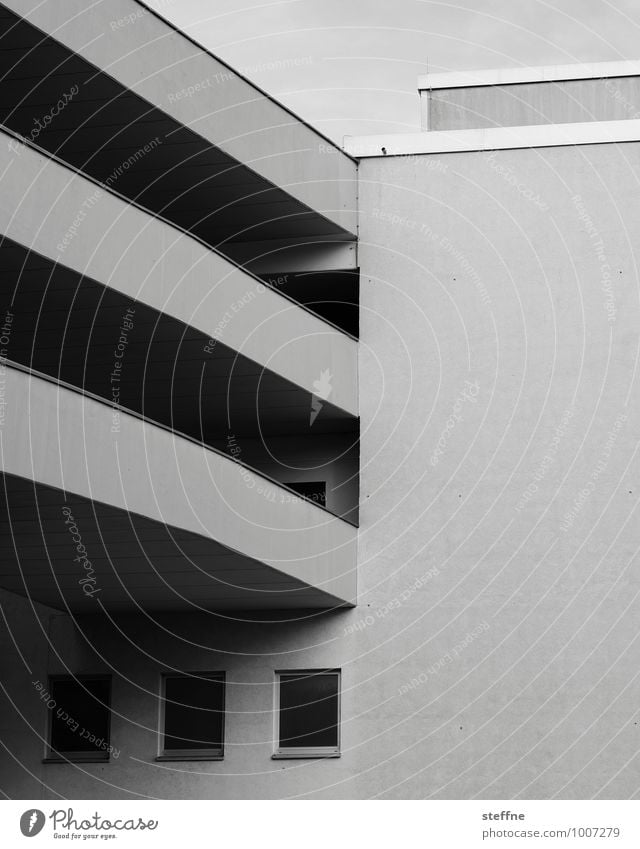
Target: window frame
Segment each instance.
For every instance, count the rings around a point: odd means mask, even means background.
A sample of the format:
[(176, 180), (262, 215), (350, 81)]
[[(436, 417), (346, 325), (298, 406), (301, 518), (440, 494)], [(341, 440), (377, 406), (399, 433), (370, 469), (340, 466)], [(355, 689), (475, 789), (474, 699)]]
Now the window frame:
[[(338, 668), (307, 668), (305, 669), (283, 669), (275, 670), (274, 685), (274, 712), (273, 737), (274, 741), (272, 759), (300, 759), (323, 758), (341, 758), (341, 720), (342, 698), (342, 670)], [(338, 679), (337, 696), (337, 715), (336, 719), (337, 735), (337, 743), (335, 747), (330, 746), (280, 747), (280, 688), (283, 675), (322, 675), (333, 675)]]
[(111, 739), (112, 698), (112, 674), (87, 674), (52, 674), (47, 676), (48, 688), (51, 698), (55, 699), (53, 692), (55, 682), (64, 681), (73, 681), (81, 683), (87, 681), (106, 681), (108, 685), (107, 726), (107, 748), (102, 752), (74, 751), (60, 752), (52, 748), (53, 715), (57, 705), (53, 708), (46, 707), (47, 713), (44, 763), (53, 764), (78, 763), (110, 763), (112, 750)]
[[(205, 672), (199, 671), (190, 671), (182, 673), (162, 673), (160, 677), (160, 684), (158, 712), (158, 736), (156, 761), (162, 762), (171, 761), (224, 761), (226, 722), (226, 675), (224, 671)], [(214, 680), (220, 680), (222, 684), (222, 701), (223, 709), (222, 713), (221, 744), (220, 749), (203, 748), (183, 749), (164, 749), (165, 725), (166, 682), (169, 679), (188, 679), (196, 678)]]

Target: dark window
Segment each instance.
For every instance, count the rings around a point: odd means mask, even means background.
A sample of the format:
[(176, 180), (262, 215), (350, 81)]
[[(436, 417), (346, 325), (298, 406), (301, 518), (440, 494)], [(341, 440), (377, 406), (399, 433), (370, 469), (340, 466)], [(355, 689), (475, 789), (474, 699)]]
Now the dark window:
[(310, 482), (287, 482), (286, 485), (300, 495), (324, 507), (326, 506), (326, 481), (312, 481)]
[(101, 676), (57, 676), (50, 678), (50, 694), (54, 704), (49, 703), (48, 708), (50, 712), (50, 731), (48, 759), (87, 760), (108, 760), (110, 748), (110, 697), (111, 681), (109, 677)]
[(338, 670), (283, 672), (279, 673), (279, 740), (277, 753), (286, 754), (304, 754), (303, 749), (310, 754), (337, 754), (339, 750), (339, 720), (340, 674)]
[(188, 758), (199, 757), (205, 758), (222, 757), (224, 745), (225, 682), (223, 672), (203, 675), (169, 676), (164, 677), (162, 752), (161, 757), (178, 758)]

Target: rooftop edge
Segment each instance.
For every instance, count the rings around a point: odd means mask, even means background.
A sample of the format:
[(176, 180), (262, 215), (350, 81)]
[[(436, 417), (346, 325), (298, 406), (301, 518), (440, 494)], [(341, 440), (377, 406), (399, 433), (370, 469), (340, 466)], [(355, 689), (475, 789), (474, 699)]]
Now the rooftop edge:
[(466, 87), (477, 87), (538, 82), (555, 82), (572, 80), (591, 79), (640, 75), (640, 59), (619, 61), (588, 63), (573, 63), (562, 65), (530, 66), (522, 67), (449, 72), (420, 75), (418, 79), (418, 91)]
[(536, 125), (447, 131), (418, 132), (409, 134), (358, 136), (346, 136), (344, 140), (345, 149), (356, 158), (363, 158), (480, 151), (509, 149), (582, 145), (640, 141), (640, 119), (627, 119), (618, 121)]

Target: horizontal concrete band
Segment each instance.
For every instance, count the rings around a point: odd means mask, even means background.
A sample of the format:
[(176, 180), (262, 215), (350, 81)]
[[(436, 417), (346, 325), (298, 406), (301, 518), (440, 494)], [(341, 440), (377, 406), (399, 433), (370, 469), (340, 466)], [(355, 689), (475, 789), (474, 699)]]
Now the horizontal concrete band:
[(86, 0), (66, 0), (62, 3), (33, 0), (6, 0), (4, 5), (81, 57), (107, 73), (120, 84), (134, 92), (229, 155), (349, 233), (357, 233), (356, 207), (356, 163), (329, 140), (146, 6), (133, 0), (115, 0), (87, 5)]
[(153, 308), (178, 319), (244, 355), (260, 365), (313, 394), (318, 377), (327, 368), (333, 377), (330, 402), (353, 415), (357, 415), (357, 342), (318, 317), (263, 284), (258, 279), (182, 231), (135, 206), (46, 155), (0, 132), (0, 171), (3, 175), (0, 199), (0, 232), (14, 241)]
[(356, 528), (242, 466), (221, 454), (120, 410), (111, 410), (103, 403), (39, 377), (5, 366), (3, 377), (6, 403), (2, 466), (4, 472), (132, 513), (212, 540), (236, 552), (348, 604), (355, 602)]
[(393, 135), (353, 136), (345, 137), (344, 146), (349, 153), (358, 158), (464, 152), (509, 149), (597, 144), (640, 141), (640, 120), (631, 120), (492, 128), (449, 131), (440, 131)]
[(559, 65), (493, 69), (427, 74), (418, 76), (418, 87), (420, 91), (427, 90), (506, 85), (519, 83), (548, 82), (630, 76), (640, 75), (640, 60), (627, 60), (623, 61), (594, 63), (575, 63)]

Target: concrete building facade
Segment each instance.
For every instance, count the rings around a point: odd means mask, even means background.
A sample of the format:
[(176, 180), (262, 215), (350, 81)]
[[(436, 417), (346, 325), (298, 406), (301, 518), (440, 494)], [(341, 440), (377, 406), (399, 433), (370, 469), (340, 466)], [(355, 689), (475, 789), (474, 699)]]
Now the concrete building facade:
[[(640, 124), (632, 109), (640, 76), (635, 63), (419, 80), (424, 122), (421, 134), (347, 139), (341, 150), (135, 0), (83, 9), (81, 1), (3, 0), (0, 223), (3, 293), (1, 437), (3, 480), (1, 789), (10, 798), (629, 798), (640, 789), (638, 681), (638, 403), (636, 390), (640, 311), (635, 239), (640, 217)], [(223, 685), (221, 745), (189, 752), (167, 746), (168, 679), (183, 677)], [(51, 745), (64, 680), (108, 681), (108, 728), (93, 749), (75, 758)], [(313, 747), (281, 745), (285, 680), (323, 677), (332, 732)]]

